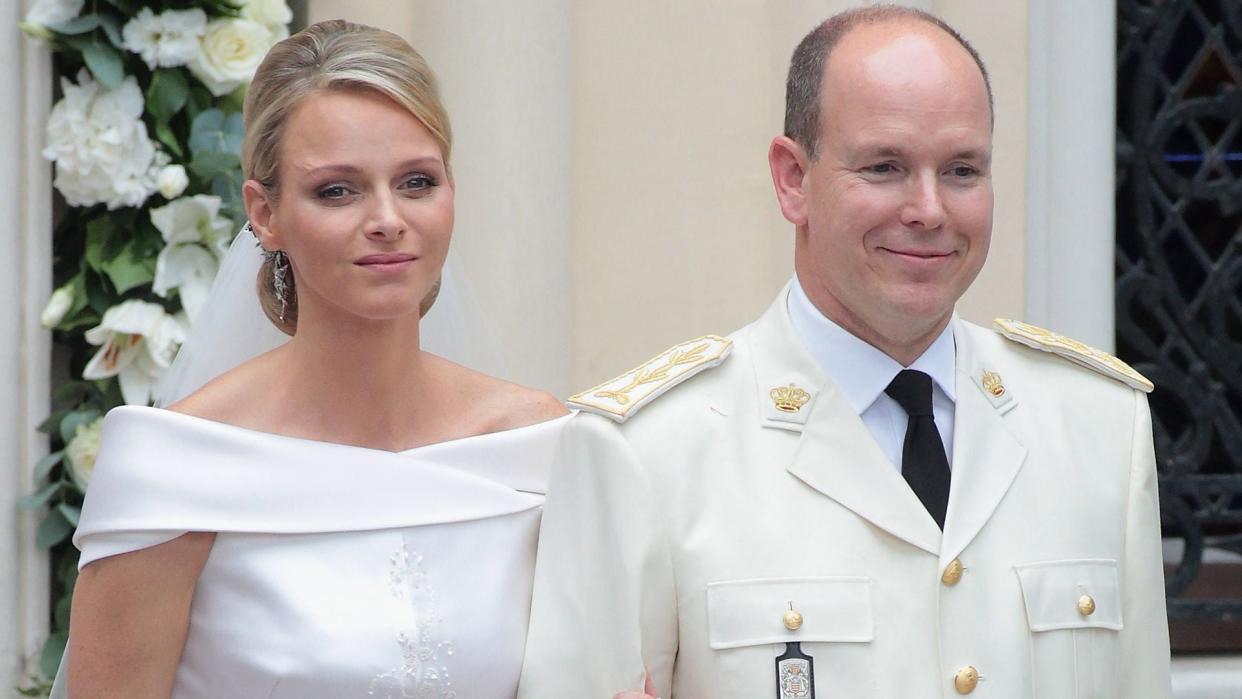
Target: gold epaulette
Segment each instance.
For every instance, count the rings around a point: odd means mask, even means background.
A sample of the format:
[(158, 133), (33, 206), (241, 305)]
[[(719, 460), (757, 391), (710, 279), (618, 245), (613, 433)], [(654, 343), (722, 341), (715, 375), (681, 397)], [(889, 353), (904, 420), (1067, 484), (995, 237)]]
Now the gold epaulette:
[(1135, 389), (1150, 393), (1154, 388), (1153, 383), (1125, 362), (1110, 354), (1054, 332), (1019, 321), (997, 318), (993, 323), (1004, 337), (1030, 347), (1058, 355), (1126, 384)]
[(588, 390), (570, 397), (568, 402), (570, 406), (607, 417), (618, 422), (623, 422), (652, 400), (666, 391), (702, 371), (720, 364), (726, 359), (732, 348), (732, 340), (714, 335), (707, 335), (674, 346), (634, 369)]

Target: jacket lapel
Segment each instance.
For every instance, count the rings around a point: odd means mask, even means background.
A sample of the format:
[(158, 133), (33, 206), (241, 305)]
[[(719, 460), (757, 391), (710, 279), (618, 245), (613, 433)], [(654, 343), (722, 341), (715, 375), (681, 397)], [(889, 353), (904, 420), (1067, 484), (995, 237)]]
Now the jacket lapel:
[(1014, 481), (1028, 452), (1002, 416), (1017, 404), (1011, 389), (1006, 387), (1000, 398), (984, 386), (983, 375), (995, 369), (985, 358), (977, 354), (979, 348), (968, 325), (955, 318), (953, 322), (957, 356), (957, 400), (955, 408), (954, 445), (950, 498), (941, 552), (941, 563), (946, 564), (961, 553), (977, 535), (992, 515)]
[[(934, 555), (940, 550), (940, 530), (879, 447), (859, 417), (805, 350), (789, 320), (786, 304), (788, 284), (768, 311), (752, 327), (751, 340), (756, 381), (757, 416), (762, 428), (801, 432), (786, 468), (792, 475), (879, 528)], [(777, 409), (772, 390), (791, 387), (804, 389), (810, 398), (794, 412)]]

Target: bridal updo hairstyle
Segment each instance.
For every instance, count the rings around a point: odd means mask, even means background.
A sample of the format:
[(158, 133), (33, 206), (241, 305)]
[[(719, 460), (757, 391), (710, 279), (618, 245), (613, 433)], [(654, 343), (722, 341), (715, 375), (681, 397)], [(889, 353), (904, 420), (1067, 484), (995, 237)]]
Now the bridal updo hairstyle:
[[(337, 89), (369, 89), (381, 93), (409, 111), (428, 130), (439, 145), (447, 168), (451, 149), (451, 128), (441, 100), (435, 75), (422, 57), (404, 40), (391, 32), (342, 20), (321, 21), (276, 44), (266, 55), (247, 90), (243, 109), (245, 134), (240, 158), (245, 178), (261, 183), (272, 200), (279, 198), (279, 167), (284, 130), (293, 112), (307, 97), (321, 91)], [(286, 334), (293, 335), (297, 324), (296, 286), (292, 282), (282, 321), (280, 299), (274, 287), (271, 259), (264, 261), (257, 279), (260, 304), (268, 319)], [(439, 284), (419, 306), (422, 314), (430, 307)]]

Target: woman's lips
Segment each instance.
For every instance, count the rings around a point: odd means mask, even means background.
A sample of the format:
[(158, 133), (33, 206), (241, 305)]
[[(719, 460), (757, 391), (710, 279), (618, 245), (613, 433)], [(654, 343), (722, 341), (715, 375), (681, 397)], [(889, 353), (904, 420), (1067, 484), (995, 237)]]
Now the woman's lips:
[(415, 255), (401, 253), (371, 254), (355, 261), (356, 265), (379, 271), (397, 271), (405, 269), (414, 261), (418, 259)]

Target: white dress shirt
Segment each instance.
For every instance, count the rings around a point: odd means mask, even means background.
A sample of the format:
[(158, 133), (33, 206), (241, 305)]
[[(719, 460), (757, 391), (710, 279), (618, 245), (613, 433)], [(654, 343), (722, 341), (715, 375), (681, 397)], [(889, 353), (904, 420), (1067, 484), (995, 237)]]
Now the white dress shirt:
[(882, 351), (855, 336), (825, 316), (811, 301), (796, 278), (788, 294), (787, 305), (792, 325), (813, 358), (853, 407), (890, 461), (899, 471), (908, 417), (903, 408), (885, 393), (885, 388), (904, 367), (929, 374), (933, 381), (932, 403), (935, 421), (945, 447), (947, 460), (952, 464), (955, 399), (955, 346), (950, 322), (928, 349), (909, 366), (905, 367)]

